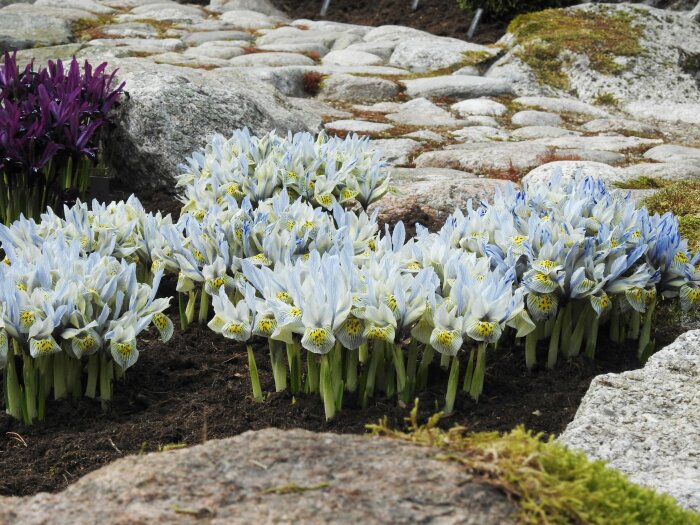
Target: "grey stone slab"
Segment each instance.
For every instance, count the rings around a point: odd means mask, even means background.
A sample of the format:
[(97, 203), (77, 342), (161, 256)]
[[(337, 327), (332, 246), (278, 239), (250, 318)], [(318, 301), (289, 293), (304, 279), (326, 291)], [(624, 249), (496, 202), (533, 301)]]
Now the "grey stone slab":
[(399, 93), (399, 86), (394, 82), (384, 79), (373, 77), (358, 76), (339, 73), (331, 75), (322, 81), (319, 97), (329, 100), (358, 101), (368, 102), (369, 101), (391, 99)]
[(460, 75), (456, 76), (448, 75), (442, 76), (405, 80), (401, 81), (406, 88), (406, 93), (412, 97), (441, 97), (474, 98), (486, 96), (504, 95), (513, 94), (512, 85), (506, 81), (481, 77)]
[[(266, 429), (183, 449), (124, 457), (79, 480), (58, 494), (42, 493), (24, 498), (0, 498), (0, 522), (27, 525), (54, 524), (151, 524), (188, 525), (202, 520), (189, 511), (196, 510), (205, 516), (204, 523), (238, 525), (257, 523), (392, 523), (397, 525), (446, 522), (446, 513), (452, 523), (488, 525), (513, 525), (517, 506), (495, 488), (476, 482), (463, 464), (435, 459), (441, 450), (413, 445), (396, 440), (294, 430)], [(318, 487), (289, 495), (274, 489), (294, 487)]]
[(560, 442), (572, 448), (583, 450), (589, 457), (605, 460), (609, 466), (627, 474), (632, 481), (671, 495), (684, 507), (700, 511), (700, 395), (700, 331), (694, 330), (681, 335), (675, 342), (653, 355), (642, 369), (616, 374), (605, 374), (594, 378), (573, 420), (559, 438)]

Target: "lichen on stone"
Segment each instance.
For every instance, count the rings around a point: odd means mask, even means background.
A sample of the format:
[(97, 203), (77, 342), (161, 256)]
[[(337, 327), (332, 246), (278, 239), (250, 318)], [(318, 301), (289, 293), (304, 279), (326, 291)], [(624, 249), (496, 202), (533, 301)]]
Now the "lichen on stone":
[(602, 8), (595, 11), (550, 9), (518, 16), (508, 25), (508, 32), (513, 34), (516, 42), (522, 49), (516, 54), (523, 62), (530, 66), (539, 82), (564, 90), (571, 89), (568, 76), (564, 69), (571, 60), (570, 53), (584, 55), (588, 58), (591, 68), (601, 73), (612, 75), (620, 73), (626, 68), (617, 61), (616, 57), (627, 57), (639, 55), (642, 51), (640, 43), (643, 27), (635, 22), (630, 15), (622, 11), (613, 11)]

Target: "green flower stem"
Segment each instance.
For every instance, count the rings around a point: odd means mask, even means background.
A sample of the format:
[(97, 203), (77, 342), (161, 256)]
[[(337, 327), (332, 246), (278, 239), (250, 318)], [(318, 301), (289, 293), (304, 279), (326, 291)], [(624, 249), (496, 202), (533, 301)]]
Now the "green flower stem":
[(406, 393), (407, 399), (403, 399), (404, 403), (408, 403), (416, 390), (416, 373), (418, 370), (418, 341), (412, 338), (408, 345), (408, 357), (406, 365)]
[[(7, 362), (5, 366), (4, 373), (5, 399), (7, 413), (14, 418), (19, 420), (23, 419), (23, 410), (22, 406), (23, 400), (23, 393), (17, 373), (15, 351), (11, 348), (8, 353)], [(16, 344), (16, 341), (12, 340), (13, 348)]]
[(557, 361), (557, 357), (559, 352), (559, 345), (564, 316), (565, 307), (558, 310), (550, 338), (548, 354), (547, 365), (550, 369), (554, 367)]
[(54, 356), (52, 355), (37, 357), (36, 364), (38, 370), (39, 380), (38, 386), (39, 386), (40, 403), (42, 394), (47, 399), (53, 387), (53, 368)]
[[(385, 375), (384, 390), (387, 398), (389, 399), (393, 397), (397, 393), (396, 384), (397, 379), (396, 376), (396, 371), (392, 357), (392, 362), (385, 361)], [(391, 345), (387, 344), (387, 349)]]
[(188, 325), (187, 319), (186, 308), (185, 294), (180, 292), (178, 295), (179, 309), (180, 323), (181, 329), (183, 332), (187, 329)]
[(418, 375), (416, 383), (416, 390), (424, 390), (427, 386), (429, 367), (433, 360), (434, 356), (434, 350), (428, 343), (424, 349), (422, 358), (419, 367)]
[(596, 347), (599, 328), (600, 319), (598, 315), (593, 314), (592, 316), (593, 318), (588, 332), (586, 336), (587, 337), (585, 354), (587, 358), (591, 359), (595, 359), (595, 353)]
[(480, 343), (477, 349), (477, 355), (476, 364), (472, 381), (471, 383), (470, 392), (471, 397), (477, 402), (483, 390), (486, 362), (486, 350), (487, 346), (486, 343)]
[(202, 290), (201, 295), (199, 307), (198, 322), (205, 325), (208, 319), (209, 311), (210, 299), (209, 294)]
[(445, 354), (441, 354), (440, 359), (440, 367), (444, 370), (448, 370), (450, 366), (450, 356)]
[(329, 357), (331, 368), (331, 375), (334, 397), (337, 398), (344, 388), (343, 375), (343, 364), (342, 345), (337, 341), (329, 353)]
[(114, 362), (109, 354), (99, 353), (99, 368), (100, 400), (102, 404), (102, 409), (106, 410), (112, 401), (112, 395), (114, 387)]
[(621, 343), (622, 341), (620, 337), (620, 311), (618, 306), (617, 299), (613, 299), (612, 309), (610, 318), (609, 333), (609, 337), (611, 341), (617, 343)]
[(374, 385), (378, 390), (386, 392), (386, 350), (383, 342), (377, 341), (373, 347), (373, 354), (378, 353), (376, 368), (374, 378)]
[(248, 365), (253, 395), (253, 399), (257, 402), (263, 402), (263, 397), (259, 377), (257, 366), (253, 350), (251, 345), (247, 345)]
[(68, 376), (67, 380), (68, 384), (68, 389), (74, 399), (80, 399), (82, 392), (82, 369), (83, 371), (82, 360), (71, 358), (68, 361)]
[(53, 379), (54, 399), (58, 400), (67, 396), (67, 391), (66, 376), (67, 378), (66, 364), (67, 356), (63, 351), (56, 353), (53, 357)]
[(627, 334), (627, 338), (633, 340), (638, 340), (640, 337), (641, 317), (641, 313), (635, 310), (633, 310), (630, 317), (630, 324), (629, 329)]
[(469, 352), (469, 357), (467, 365), (462, 389), (466, 392), (470, 392), (471, 384), (473, 379), (474, 367), (474, 361), (475, 349), (471, 348)]
[(584, 308), (579, 315), (574, 331), (571, 338), (570, 345), (568, 349), (568, 356), (575, 356), (579, 355), (583, 339), (585, 329), (588, 324), (589, 315), (591, 311), (587, 308)]
[(456, 354), (452, 359), (445, 400), (444, 412), (448, 414), (452, 413), (454, 409), (454, 403), (456, 398), (457, 388), (459, 377), (459, 369), (460, 365), (459, 358)]
[(295, 343), (287, 344), (286, 347), (288, 362), (290, 373), (290, 389), (292, 394), (295, 395), (301, 390), (302, 383), (301, 362), (301, 352), (299, 346)]
[(345, 349), (345, 387), (348, 392), (354, 393), (358, 387), (358, 376), (359, 356), (359, 352), (357, 349), (353, 350)]
[(652, 321), (656, 305), (656, 301), (653, 301), (647, 308), (644, 319), (644, 321), (639, 339), (638, 351), (638, 355), (641, 359), (644, 354), (649, 354), (651, 353), (647, 348), (650, 344)]
[(573, 303), (569, 303), (564, 308), (561, 332), (560, 333), (560, 351), (564, 358), (570, 357), (569, 350), (571, 342), (571, 337), (573, 329)]
[(383, 348), (380, 344), (375, 344), (372, 349), (370, 363), (368, 368), (365, 382), (365, 386), (362, 393), (362, 407), (366, 408), (369, 399), (373, 397), (374, 393), (376, 375), (379, 362), (383, 360)]
[(532, 369), (536, 363), (537, 359), (536, 352), (537, 348), (538, 336), (541, 331), (540, 326), (542, 324), (538, 323), (538, 327), (526, 336), (525, 351), (525, 356), (526, 366), (528, 370)]
[(541, 335), (540, 339), (546, 339), (550, 338), (553, 331), (556, 320), (556, 316), (552, 316), (543, 323), (542, 328), (543, 331)]
[(96, 399), (96, 394), (97, 382), (99, 375), (99, 354), (94, 354), (89, 356), (87, 369), (88, 371), (87, 383), (85, 392), (85, 396), (92, 399)]
[(282, 352), (284, 350), (279, 346), (283, 343), (269, 339), (269, 347), (271, 364), (276, 392), (281, 392), (287, 389), (287, 370)]
[(307, 352), (307, 379), (306, 386), (305, 390), (309, 393), (315, 393), (319, 392), (320, 382), (319, 374), (320, 372), (316, 354), (310, 353), (312, 352)]
[(334, 417), (336, 409), (336, 401), (333, 389), (331, 366), (328, 355), (323, 355), (321, 358), (320, 373), (320, 391), (324, 406), (325, 416), (327, 421)]
[(110, 356), (104, 354), (100, 354), (100, 399), (103, 410), (108, 409), (112, 399), (112, 394), (114, 371), (114, 364)]
[(190, 324), (194, 321), (195, 310), (198, 294), (198, 290), (188, 292), (188, 301), (185, 312), (186, 314), (187, 323)]
[(24, 353), (23, 358), (23, 377), (25, 400), (25, 407), (26, 412), (25, 423), (30, 424), (38, 419), (37, 404), (37, 396), (38, 392), (37, 385), (37, 371), (34, 366), (34, 361), (32, 357)]
[(396, 375), (396, 391), (406, 403), (409, 399), (409, 393), (407, 388), (408, 384), (406, 370), (406, 366), (404, 360), (403, 352), (400, 345), (392, 345), (393, 358)]
[(361, 363), (366, 363), (369, 358), (369, 354), (368, 345), (365, 341), (365, 343), (362, 343), (358, 349), (358, 354), (360, 364)]

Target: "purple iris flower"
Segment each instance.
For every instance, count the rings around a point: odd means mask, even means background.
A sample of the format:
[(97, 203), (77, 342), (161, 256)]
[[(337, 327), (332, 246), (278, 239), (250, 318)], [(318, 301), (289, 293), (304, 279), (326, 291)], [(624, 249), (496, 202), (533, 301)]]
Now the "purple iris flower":
[(111, 121), (109, 114), (123, 92), (124, 83), (113, 89), (115, 73), (106, 74), (107, 62), (94, 68), (86, 61), (82, 68), (75, 57), (66, 68), (60, 60), (48, 62), (48, 66), (35, 71), (33, 61), (21, 69), (17, 66), (16, 53), (4, 55), (4, 61), (0, 63), (0, 172), (36, 174), (52, 160), (57, 170), (70, 158), (75, 166), (80, 158), (86, 157), (96, 161), (99, 131), (104, 124)]

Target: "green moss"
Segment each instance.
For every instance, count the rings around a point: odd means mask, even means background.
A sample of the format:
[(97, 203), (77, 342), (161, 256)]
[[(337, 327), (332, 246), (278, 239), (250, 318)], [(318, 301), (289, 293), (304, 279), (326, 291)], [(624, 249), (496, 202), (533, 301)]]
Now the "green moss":
[(632, 18), (625, 13), (602, 9), (595, 11), (549, 9), (542, 11), (518, 16), (510, 23), (508, 30), (522, 47), (517, 56), (532, 68), (538, 80), (542, 83), (566, 90), (570, 88), (569, 79), (563, 69), (566, 64), (565, 51), (587, 56), (593, 69), (602, 73), (611, 75), (620, 73), (624, 68), (614, 60), (619, 56), (638, 56), (642, 51), (639, 41), (643, 27), (634, 24)]
[(696, 215), (687, 215), (679, 217), (679, 229), (682, 237), (688, 239), (688, 244), (690, 249), (695, 252), (700, 250), (700, 213)]
[(611, 93), (607, 92), (600, 92), (593, 98), (592, 102), (597, 105), (609, 106), (614, 107), (619, 107), (619, 101), (615, 95)]
[(636, 190), (647, 189), (659, 189), (668, 186), (673, 183), (662, 179), (644, 176), (639, 177), (615, 184), (615, 187), (622, 189), (632, 189)]
[(79, 19), (73, 22), (71, 26), (71, 31), (72, 33), (78, 41), (87, 41), (106, 37), (102, 31), (102, 27), (111, 23), (114, 21), (114, 15), (101, 15), (94, 18), (89, 18)]
[(509, 433), (468, 433), (459, 426), (445, 432), (437, 427), (441, 414), (434, 415), (425, 425), (417, 425), (417, 406), (411, 413), (409, 432), (404, 433), (389, 429), (385, 421), (369, 427), (374, 433), (422, 445), (438, 447), (445, 452), (436, 459), (460, 462), (477, 478), (497, 487), (515, 500), (519, 507), (518, 523), (533, 524), (552, 524), (659, 525), (700, 525), (700, 514), (682, 509), (673, 498), (632, 483), (624, 474), (606, 467), (604, 461), (589, 461), (582, 452), (572, 451), (561, 445), (519, 427)]
[(651, 213), (657, 213), (661, 214), (671, 211), (679, 218), (681, 235), (688, 239), (688, 243), (691, 250), (700, 250), (700, 181), (680, 181), (667, 186), (655, 194), (645, 199), (643, 203)]
[(133, 22), (141, 23), (145, 23), (151, 25), (157, 32), (156, 38), (163, 39), (168, 38), (167, 33), (169, 30), (177, 28), (177, 22), (155, 20), (151, 19), (138, 19)]
[(467, 51), (463, 53), (464, 59), (461, 65), (462, 67), (467, 66), (475, 66), (491, 59), (493, 56), (492, 54), (486, 51)]

